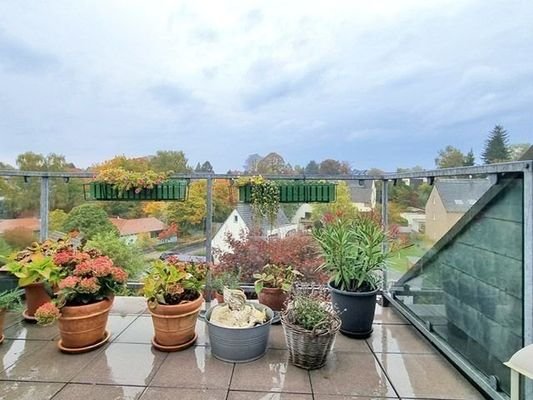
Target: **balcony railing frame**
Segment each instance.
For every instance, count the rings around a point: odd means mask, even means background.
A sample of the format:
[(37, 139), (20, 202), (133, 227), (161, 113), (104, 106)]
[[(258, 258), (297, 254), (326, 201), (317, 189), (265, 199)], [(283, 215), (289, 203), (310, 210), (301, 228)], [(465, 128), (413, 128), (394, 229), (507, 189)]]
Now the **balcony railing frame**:
[[(389, 185), (403, 179), (426, 178), (431, 183), (438, 177), (447, 177), (485, 175), (499, 176), (512, 173), (523, 173), (523, 208), (524, 224), (523, 239), (524, 243), (523, 286), (523, 328), (524, 346), (533, 343), (533, 161), (518, 161), (513, 162), (476, 166), (396, 173), (385, 173), (381, 175), (368, 175), (364, 172), (348, 175), (263, 175), (266, 179), (289, 180), (382, 181), (383, 185), (382, 196), (382, 225), (388, 230), (388, 203)], [(433, 333), (431, 329), (402, 306), (387, 289), (387, 275), (385, 271), (383, 298), (398, 310), (469, 378), (494, 399), (503, 400), (509, 398), (497, 389), (497, 382), (492, 382), (445, 342)], [(0, 177), (12, 177), (37, 178), (41, 180), (40, 215), (40, 237), (43, 241), (48, 235), (49, 194), (50, 190), (49, 181), (51, 179), (94, 178), (96, 174), (88, 172), (22, 171), (14, 169), (10, 170), (0, 170)], [(250, 176), (254, 174), (233, 174), (194, 173), (190, 174), (173, 174), (170, 178), (198, 180), (207, 180), (206, 205), (206, 260), (212, 262), (212, 254), (211, 237), (213, 209), (212, 196), (212, 187), (214, 179), (236, 179), (242, 176)], [(526, 398), (533, 393), (533, 383), (527, 382), (525, 386)]]

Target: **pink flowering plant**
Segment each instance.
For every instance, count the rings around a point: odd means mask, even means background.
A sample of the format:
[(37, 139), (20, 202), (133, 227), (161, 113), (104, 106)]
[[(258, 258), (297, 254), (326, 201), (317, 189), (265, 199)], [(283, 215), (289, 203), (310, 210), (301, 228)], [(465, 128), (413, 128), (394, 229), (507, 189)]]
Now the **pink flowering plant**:
[(54, 298), (51, 303), (46, 303), (37, 310), (35, 315), (39, 324), (44, 325), (51, 324), (60, 317), (60, 309), (65, 306), (76, 306), (94, 303), (110, 297), (122, 289), (126, 283), (128, 275), (121, 267), (115, 266), (111, 259), (94, 250), (86, 251), (80, 251), (72, 249), (66, 249), (54, 254), (53, 262), (61, 268), (63, 278), (58, 283)]

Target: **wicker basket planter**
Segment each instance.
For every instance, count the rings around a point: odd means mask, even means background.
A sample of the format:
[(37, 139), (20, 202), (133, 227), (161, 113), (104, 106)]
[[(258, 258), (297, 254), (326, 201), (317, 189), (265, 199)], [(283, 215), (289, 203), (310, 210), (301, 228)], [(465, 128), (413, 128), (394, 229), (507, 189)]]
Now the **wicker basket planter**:
[(162, 201), (166, 200), (175, 201), (183, 201), (187, 200), (188, 182), (185, 180), (173, 180), (155, 186), (151, 189), (145, 188), (137, 192), (133, 189), (127, 190), (122, 192), (117, 189), (111, 184), (99, 182), (93, 182), (88, 185), (88, 190), (85, 186), (85, 198), (89, 200), (112, 201)]
[(311, 331), (290, 323), (287, 320), (286, 314), (282, 312), (281, 320), (285, 334), (287, 344), (289, 351), (289, 359), (292, 364), (298, 367), (309, 370), (322, 368), (326, 363), (327, 357), (333, 345), (336, 335), (340, 328), (341, 322), (339, 318), (335, 316), (335, 325), (329, 329), (320, 329), (320, 325)]
[[(332, 183), (305, 183), (307, 182), (287, 183), (281, 182), (278, 183), (279, 191), (279, 203), (323, 203), (334, 202), (336, 199), (336, 184)], [(253, 188), (251, 184), (247, 184), (239, 187), (239, 201), (246, 203), (252, 203), (252, 192)]]

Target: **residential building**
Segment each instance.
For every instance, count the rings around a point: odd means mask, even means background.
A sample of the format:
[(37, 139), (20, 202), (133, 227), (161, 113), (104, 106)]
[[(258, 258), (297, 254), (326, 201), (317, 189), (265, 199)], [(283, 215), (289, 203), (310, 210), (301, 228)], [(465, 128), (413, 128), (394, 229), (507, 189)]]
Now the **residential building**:
[(370, 212), (374, 210), (376, 206), (376, 187), (374, 181), (366, 180), (353, 180), (347, 182), (348, 187), (350, 191), (350, 195), (353, 203), (357, 208), (361, 212)]
[(108, 218), (118, 230), (121, 238), (128, 243), (135, 243), (141, 236), (145, 236), (156, 239), (161, 232), (167, 229), (167, 225), (161, 221), (154, 217), (150, 217), (133, 219), (125, 219), (117, 217), (118, 218)]

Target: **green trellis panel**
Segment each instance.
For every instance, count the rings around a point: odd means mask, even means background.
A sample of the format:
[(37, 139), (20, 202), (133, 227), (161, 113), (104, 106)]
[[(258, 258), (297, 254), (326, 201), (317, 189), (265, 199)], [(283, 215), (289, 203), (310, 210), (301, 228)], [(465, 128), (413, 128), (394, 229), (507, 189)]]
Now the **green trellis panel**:
[[(330, 183), (279, 183), (278, 185), (280, 194), (279, 203), (321, 203), (334, 202), (336, 199), (336, 184)], [(239, 187), (239, 201), (250, 204), (252, 196), (252, 185), (248, 184)]]
[(89, 188), (89, 198), (93, 200), (114, 201), (159, 201), (163, 200), (176, 201), (183, 201), (187, 199), (188, 183), (186, 180), (177, 180), (175, 181), (169, 181), (155, 186), (151, 189), (143, 189), (137, 193), (132, 189), (121, 192), (112, 185), (107, 183), (95, 182), (90, 183)]

